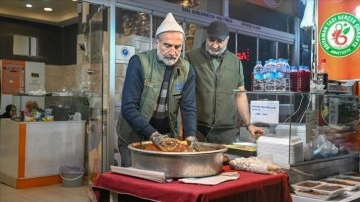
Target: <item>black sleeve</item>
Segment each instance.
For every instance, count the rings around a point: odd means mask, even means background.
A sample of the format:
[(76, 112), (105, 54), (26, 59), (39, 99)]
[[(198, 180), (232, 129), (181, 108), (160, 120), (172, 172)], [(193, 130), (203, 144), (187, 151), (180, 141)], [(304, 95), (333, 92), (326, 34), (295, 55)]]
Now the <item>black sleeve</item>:
[(191, 135), (196, 135), (197, 123), (197, 116), (195, 88), (195, 74), (193, 69), (191, 65), (187, 80), (184, 86), (180, 107), (181, 112), (184, 131), (184, 137), (193, 136)]

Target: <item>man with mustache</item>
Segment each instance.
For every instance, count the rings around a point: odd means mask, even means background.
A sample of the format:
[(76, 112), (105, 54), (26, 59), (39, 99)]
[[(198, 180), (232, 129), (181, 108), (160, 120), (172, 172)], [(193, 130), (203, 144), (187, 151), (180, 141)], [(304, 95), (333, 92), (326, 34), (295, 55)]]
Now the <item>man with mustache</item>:
[(264, 133), (264, 130), (251, 124), (247, 97), (246, 93), (237, 93), (234, 100), (234, 96), (233, 90), (238, 89), (245, 92), (243, 70), (241, 62), (236, 55), (227, 50), (227, 46), (229, 38), (229, 30), (226, 24), (220, 21), (214, 21), (207, 27), (207, 38), (202, 47), (189, 52), (186, 55), (187, 59), (194, 68), (196, 77), (196, 95), (198, 119), (197, 121), (198, 139), (204, 139), (208, 142), (223, 144), (230, 144), (236, 141), (236, 137), (234, 129), (235, 111), (238, 111), (247, 129), (255, 140), (260, 135)]
[[(169, 149), (176, 144), (181, 133), (184, 139), (192, 143), (197, 141), (195, 137), (196, 131), (196, 122), (197, 118), (195, 96), (195, 75), (193, 69), (188, 62), (180, 57), (185, 37), (183, 29), (176, 21), (171, 13), (168, 13), (156, 32), (155, 39), (155, 43), (156, 49), (134, 55), (129, 61), (122, 94), (122, 101), (121, 112), (118, 120), (117, 127), (119, 149), (121, 157), (121, 166), (126, 167), (131, 166), (131, 153), (127, 146), (131, 143), (150, 140), (159, 147), (168, 147), (164, 149)], [(181, 113), (181, 121), (184, 129), (180, 131), (178, 120), (179, 110)]]

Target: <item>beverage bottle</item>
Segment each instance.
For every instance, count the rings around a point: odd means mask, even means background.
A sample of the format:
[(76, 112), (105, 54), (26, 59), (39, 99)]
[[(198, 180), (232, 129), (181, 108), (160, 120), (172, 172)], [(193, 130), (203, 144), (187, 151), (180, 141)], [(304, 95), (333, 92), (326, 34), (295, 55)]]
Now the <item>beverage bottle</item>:
[(305, 88), (302, 86), (304, 85), (303, 82), (304, 66), (302, 65), (300, 65), (298, 69), (297, 85), (296, 91), (299, 92), (304, 91), (301, 89)]
[(266, 59), (263, 67), (263, 81), (264, 91), (269, 91), (268, 86), (268, 84), (270, 76), (269, 65), (269, 61), (267, 60)]
[(256, 64), (253, 71), (253, 91), (263, 91), (264, 89), (263, 80), (263, 75), (261, 61), (256, 61)]
[(298, 80), (297, 83), (297, 91), (304, 92), (309, 92), (310, 90), (310, 85), (311, 73), (308, 66), (299, 66)]
[(328, 74), (326, 68), (326, 59), (322, 59), (321, 62), (320, 66), (318, 70), (317, 77), (317, 84), (320, 85), (324, 85), (324, 88), (322, 89), (327, 89), (328, 83)]
[(299, 73), (296, 66), (291, 66), (290, 75), (290, 90), (294, 92), (298, 91), (297, 90), (297, 85), (298, 81)]
[(268, 68), (268, 73), (269, 77), (267, 83), (267, 87), (266, 87), (268, 91), (274, 91), (276, 90), (277, 82), (277, 72), (276, 63), (278, 62), (273, 59), (269, 59)]
[(285, 91), (290, 91), (290, 73), (291, 69), (287, 59), (284, 59), (283, 64), (284, 62), (285, 81)]
[(287, 75), (288, 77), (287, 72), (285, 61), (283, 58), (279, 58), (277, 61), (277, 90), (280, 91), (286, 91)]
[(309, 68), (309, 66), (304, 66), (304, 78), (303, 78), (305, 86), (304, 84), (304, 91), (309, 92), (310, 90), (311, 73), (311, 72)]

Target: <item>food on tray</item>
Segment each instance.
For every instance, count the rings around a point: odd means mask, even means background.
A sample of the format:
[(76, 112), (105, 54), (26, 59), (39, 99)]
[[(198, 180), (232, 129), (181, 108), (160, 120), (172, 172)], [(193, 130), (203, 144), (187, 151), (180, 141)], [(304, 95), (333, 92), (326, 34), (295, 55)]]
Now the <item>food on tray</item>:
[[(140, 142), (139, 144), (135, 144), (134, 147), (136, 148), (145, 150), (149, 151), (166, 152), (162, 150), (161, 150), (151, 142)], [(190, 147), (189, 144), (188, 146), (186, 141), (179, 141), (181, 145), (184, 145), (181, 147), (179, 147), (172, 150), (174, 152), (197, 152), (188, 148)], [(219, 148), (219, 147), (204, 145), (199, 144), (196, 148), (198, 152), (212, 151), (220, 149)]]
[(311, 188), (316, 187), (316, 186), (324, 184), (323, 182), (317, 181), (307, 180), (305, 181), (299, 182), (295, 184), (292, 185), (292, 186), (295, 190), (300, 191), (308, 192), (312, 191)]
[(328, 184), (322, 184), (324, 185), (320, 185), (313, 188), (312, 189), (313, 192), (324, 195), (337, 195), (341, 194), (345, 192), (345, 186), (340, 185)]
[(312, 192), (297, 191), (295, 190), (296, 195), (302, 196), (305, 197), (312, 198), (320, 200), (329, 200), (336, 197), (337, 196), (341, 194), (342, 193), (338, 193), (333, 195), (325, 195), (317, 193), (310, 191)]
[(340, 175), (335, 177), (338, 179), (347, 180), (353, 181), (360, 182), (360, 178), (355, 177), (357, 178), (349, 176)]
[(321, 190), (329, 191), (333, 191), (344, 188), (342, 186), (332, 185), (322, 185), (317, 187), (316, 188), (316, 189)]
[(356, 182), (347, 181), (339, 179), (340, 180), (334, 179), (323, 179), (322, 181), (329, 183), (342, 185), (349, 186), (353, 186), (357, 184)]
[(236, 158), (232, 160), (229, 162), (230, 168), (237, 170), (242, 170), (256, 173), (271, 174), (275, 174), (282, 171), (281, 168), (271, 163), (266, 163), (268, 162), (263, 161), (256, 157), (252, 157), (246, 158), (240, 157), (242, 158)]
[(360, 177), (360, 173), (358, 172), (353, 172), (349, 173), (345, 173), (341, 175), (343, 175), (355, 177)]
[(346, 180), (332, 178), (329, 178), (325, 179), (321, 180), (321, 181), (332, 184), (340, 185), (345, 186), (346, 190), (350, 191), (357, 190), (360, 186), (360, 182), (358, 182)]
[(300, 183), (299, 182), (298, 186), (310, 187), (314, 187), (321, 184), (320, 182), (313, 182), (308, 181)]

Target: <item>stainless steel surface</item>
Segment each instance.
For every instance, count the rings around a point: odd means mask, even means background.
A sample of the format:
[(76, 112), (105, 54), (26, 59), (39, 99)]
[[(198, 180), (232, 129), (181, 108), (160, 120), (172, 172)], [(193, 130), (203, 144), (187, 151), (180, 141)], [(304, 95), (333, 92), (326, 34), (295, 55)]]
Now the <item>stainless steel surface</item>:
[(317, 180), (341, 173), (350, 172), (359, 172), (359, 153), (350, 153), (350, 154), (333, 157), (321, 159), (312, 160), (294, 164), (291, 165), (288, 174), (290, 178), (289, 182), (292, 184), (302, 181), (307, 180)]
[[(140, 142), (131, 144), (128, 146), (131, 151), (132, 159), (132, 167), (140, 169), (151, 170), (155, 171), (164, 172), (167, 178), (199, 177), (203, 177), (208, 176), (215, 175), (221, 172), (223, 163), (223, 153), (227, 151), (227, 148), (223, 145), (207, 143), (203, 143), (199, 142), (200, 146), (209, 146), (216, 149), (211, 151), (197, 152), (166, 152), (143, 150), (145, 149), (139, 149)], [(150, 144), (150, 142), (143, 142), (140, 144)]]

